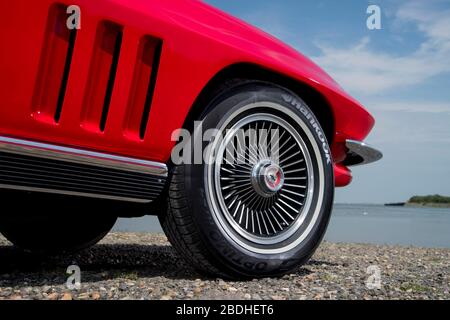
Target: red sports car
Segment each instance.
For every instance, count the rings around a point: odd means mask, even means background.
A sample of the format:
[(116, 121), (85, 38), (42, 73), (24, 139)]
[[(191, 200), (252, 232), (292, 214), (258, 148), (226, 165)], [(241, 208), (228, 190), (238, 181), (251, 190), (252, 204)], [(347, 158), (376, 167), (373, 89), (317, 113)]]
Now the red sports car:
[(190, 0), (9, 0), (0, 2), (1, 39), (0, 62), (0, 176), (1, 201), (0, 230), (11, 242), (25, 250), (52, 254), (80, 249), (98, 242), (111, 228), (118, 217), (157, 215), (171, 243), (195, 268), (204, 273), (230, 278), (273, 276), (288, 272), (311, 257), (324, 235), (332, 211), (334, 188), (348, 185), (352, 178), (349, 166), (365, 164), (381, 159), (381, 153), (362, 142), (375, 124), (373, 117), (320, 68), (301, 54), (267, 34), (200, 1)]

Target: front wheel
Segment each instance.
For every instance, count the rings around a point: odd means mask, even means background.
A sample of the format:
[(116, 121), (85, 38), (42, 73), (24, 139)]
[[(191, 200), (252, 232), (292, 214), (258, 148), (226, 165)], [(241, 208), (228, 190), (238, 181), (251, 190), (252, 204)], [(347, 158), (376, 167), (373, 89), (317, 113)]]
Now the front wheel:
[[(231, 278), (265, 277), (283, 274), (306, 262), (312, 255), (323, 237), (331, 214), (334, 191), (333, 165), (328, 144), (322, 129), (309, 107), (297, 96), (282, 88), (263, 83), (245, 83), (225, 90), (206, 108), (207, 112), (201, 117), (201, 126), (197, 126), (193, 133), (192, 154), (191, 162), (174, 166), (169, 192), (168, 213), (159, 217), (173, 246), (200, 271), (207, 274)], [(205, 157), (202, 164), (194, 163), (197, 143), (202, 143)], [(206, 137), (203, 133), (215, 128), (219, 129), (214, 135)]]

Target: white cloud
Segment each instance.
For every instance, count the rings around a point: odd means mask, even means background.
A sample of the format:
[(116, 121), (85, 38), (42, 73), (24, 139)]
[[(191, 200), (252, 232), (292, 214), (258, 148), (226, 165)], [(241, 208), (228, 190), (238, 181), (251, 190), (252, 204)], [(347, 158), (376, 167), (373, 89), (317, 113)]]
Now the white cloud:
[(450, 115), (450, 102), (441, 102), (419, 101), (372, 101), (367, 104), (368, 108), (373, 110), (384, 111), (406, 112), (415, 113), (430, 113), (437, 114), (444, 113)]
[(413, 22), (417, 23), (419, 30), (423, 32), (429, 39), (422, 45), (421, 51), (426, 52), (435, 50), (438, 52), (448, 53), (450, 49), (450, 9), (440, 9), (438, 4), (446, 3), (448, 6), (448, 2), (436, 0), (434, 1), (416, 1), (418, 0), (409, 2), (398, 10), (396, 17), (401, 20)]
[(425, 143), (429, 147), (436, 148), (438, 153), (444, 152), (450, 156), (446, 151), (450, 145), (450, 128), (448, 124), (450, 120), (450, 113), (438, 113), (408, 112), (392, 110), (383, 111), (377, 110), (373, 113), (377, 120), (375, 128), (367, 140), (367, 142), (383, 149), (389, 146), (397, 146), (400, 150), (406, 148), (420, 150), (425, 147)]
[(417, 25), (418, 30), (424, 34), (425, 40), (415, 51), (407, 55), (395, 55), (384, 52), (378, 52), (370, 48), (370, 37), (363, 38), (359, 43), (348, 48), (340, 48), (328, 45), (318, 44), (321, 54), (313, 59), (333, 76), (345, 88), (353, 94), (372, 95), (423, 83), (430, 78), (450, 71), (450, 9), (439, 8), (439, 1), (410, 1), (398, 9), (395, 18), (401, 23), (413, 23)]

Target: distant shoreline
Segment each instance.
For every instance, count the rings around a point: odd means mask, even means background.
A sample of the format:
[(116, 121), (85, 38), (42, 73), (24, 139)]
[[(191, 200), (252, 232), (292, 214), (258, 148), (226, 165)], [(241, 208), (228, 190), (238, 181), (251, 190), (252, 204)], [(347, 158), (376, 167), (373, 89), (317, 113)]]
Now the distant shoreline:
[(414, 196), (406, 202), (392, 203), (385, 204), (385, 206), (389, 206), (393, 207), (398, 206), (398, 207), (402, 206), (414, 208), (450, 208), (450, 197), (440, 195), (436, 194), (437, 195), (419, 196)]
[(450, 208), (450, 203), (414, 203), (409, 202), (405, 203), (388, 203), (383, 206), (390, 207), (398, 207), (417, 208)]
[(420, 196), (415, 196), (410, 199), (407, 203), (408, 206), (419, 207), (445, 208), (450, 208), (450, 197), (444, 196), (437, 194), (436, 195)]
[(404, 206), (406, 207), (417, 208), (450, 208), (450, 203), (406, 203)]

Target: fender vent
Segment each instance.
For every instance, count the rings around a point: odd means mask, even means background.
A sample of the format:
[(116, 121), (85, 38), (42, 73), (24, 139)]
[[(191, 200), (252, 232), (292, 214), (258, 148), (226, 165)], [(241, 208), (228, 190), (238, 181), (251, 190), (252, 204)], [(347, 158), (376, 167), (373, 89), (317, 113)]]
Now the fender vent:
[(136, 138), (144, 139), (154, 93), (162, 48), (162, 41), (158, 39), (148, 36), (144, 36), (140, 42), (134, 72), (132, 86), (130, 93), (130, 99), (128, 103), (125, 128), (127, 135)]
[(111, 98), (114, 86), (117, 68), (119, 60), (123, 34), (122, 27), (112, 22), (104, 21), (98, 27), (93, 56), (91, 63), (86, 95), (84, 100), (83, 123), (85, 127), (94, 131), (104, 131), (108, 115)]
[(68, 80), (77, 31), (68, 29), (66, 25), (67, 16), (66, 11), (67, 6), (57, 4), (50, 7), (44, 39), (35, 90), (32, 103), (33, 107), (33, 113), (39, 118), (44, 121), (53, 122), (58, 122), (60, 118), (65, 96), (66, 89)]

